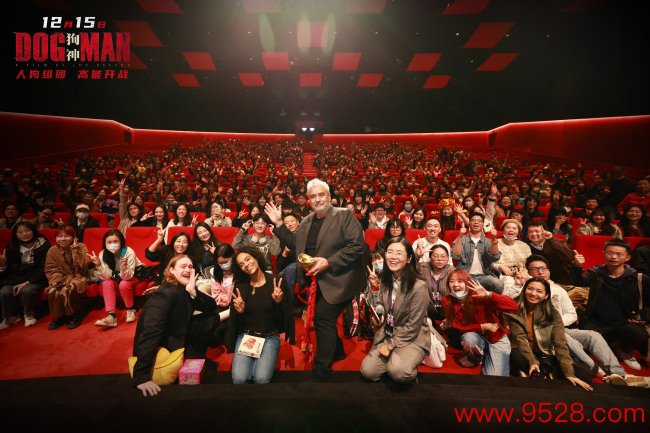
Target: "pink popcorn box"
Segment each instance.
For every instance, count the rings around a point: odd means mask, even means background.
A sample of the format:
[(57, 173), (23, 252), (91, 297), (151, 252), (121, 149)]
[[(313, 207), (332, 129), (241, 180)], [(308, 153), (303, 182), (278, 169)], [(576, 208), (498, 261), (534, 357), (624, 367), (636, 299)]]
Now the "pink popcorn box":
[(179, 384), (184, 385), (193, 385), (200, 384), (205, 370), (205, 359), (186, 359), (184, 363), (179, 372)]

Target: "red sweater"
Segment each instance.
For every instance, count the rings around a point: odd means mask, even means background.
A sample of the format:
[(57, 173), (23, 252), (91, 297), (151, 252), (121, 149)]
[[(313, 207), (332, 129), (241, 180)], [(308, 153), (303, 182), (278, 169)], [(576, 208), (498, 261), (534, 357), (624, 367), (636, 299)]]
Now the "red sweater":
[[(442, 298), (443, 307), (446, 313), (450, 310), (450, 302), (453, 307), (453, 320), (452, 327), (463, 333), (468, 332), (475, 332), (481, 334), (491, 343), (495, 343), (508, 333), (501, 320), (501, 313), (504, 311), (518, 311), (518, 307), (516, 303), (512, 298), (502, 295), (493, 292), (490, 297), (473, 297), (471, 301), (472, 303), (473, 317), (469, 317), (465, 318), (466, 302), (469, 301), (466, 297), (462, 303), (452, 296), (448, 295)], [(482, 323), (498, 323), (498, 330), (494, 332), (486, 331), (484, 334), (481, 327)], [(469, 292), (467, 296), (472, 296)]]

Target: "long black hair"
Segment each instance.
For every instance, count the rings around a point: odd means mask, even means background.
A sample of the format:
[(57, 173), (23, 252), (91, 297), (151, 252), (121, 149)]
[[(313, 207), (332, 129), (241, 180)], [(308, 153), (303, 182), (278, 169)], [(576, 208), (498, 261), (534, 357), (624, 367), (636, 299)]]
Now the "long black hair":
[[(407, 260), (409, 260), (403, 270), (400, 278), (401, 282), (400, 290), (404, 293), (408, 293), (414, 286), (416, 281), (419, 277), (416, 267), (416, 261), (414, 255), (414, 251), (410, 243), (406, 239), (405, 237), (392, 237), (386, 244), (386, 251), (392, 245), (397, 243), (404, 246), (407, 254)], [(382, 284), (388, 288), (393, 286), (393, 274), (386, 264), (379, 275)]]
[(181, 237), (187, 237), (187, 249), (181, 254), (188, 256), (194, 263), (195, 259), (191, 254), (191, 245), (192, 240), (188, 233), (180, 231), (173, 236), (173, 238), (169, 242), (163, 253), (163, 262), (167, 262), (171, 260), (176, 254), (174, 247), (174, 243)]
[(154, 218), (153, 216), (154, 221), (153, 225), (155, 226), (157, 221), (155, 215), (155, 210), (162, 207), (163, 213), (162, 225), (163, 229), (166, 228), (169, 221), (167, 209), (164, 203), (163, 203), (158, 202), (155, 206), (153, 210), (154, 214)]
[[(127, 204), (126, 208), (127, 212), (127, 219), (135, 221), (139, 221), (142, 217), (144, 212), (142, 206), (134, 201), (132, 201)], [(131, 217), (129, 210), (131, 206), (136, 206), (138, 210), (138, 215), (135, 217)]]
[(589, 217), (589, 221), (595, 226), (599, 226), (593, 219), (594, 216), (598, 214), (602, 215), (605, 219), (602, 224), (601, 230), (599, 234), (613, 236), (615, 232), (615, 228), (612, 223), (611, 214), (608, 210), (600, 206), (593, 210), (591, 215)]
[(398, 217), (393, 217), (387, 222), (384, 235), (382, 241), (385, 243), (395, 236), (391, 236), (391, 228), (397, 226), (401, 228), (401, 234), (399, 237), (406, 237), (406, 230), (403, 221)]
[[(235, 262), (239, 254), (244, 253), (251, 255), (258, 263), (259, 268), (263, 273), (267, 266), (266, 261), (264, 256), (262, 252), (258, 249), (254, 247), (243, 247), (238, 250), (234, 257), (235, 257)], [(234, 276), (234, 280), (238, 283), (250, 283), (250, 276), (241, 269), (237, 263), (233, 263), (232, 268)]]
[(549, 282), (540, 277), (533, 277), (526, 281), (518, 298), (517, 301), (521, 315), (525, 318), (527, 314), (527, 311), (525, 297), (525, 290), (531, 283), (536, 282), (540, 283), (544, 286), (547, 296), (539, 305), (542, 314), (541, 317), (540, 326), (545, 327), (551, 325), (555, 319), (556, 311), (551, 302), (551, 288)]
[[(186, 203), (178, 203), (174, 210), (174, 216), (173, 221), (176, 226), (180, 225), (187, 226), (185, 227), (191, 226), (192, 220), (189, 207)], [(184, 206), (186, 210), (187, 211), (185, 216), (181, 222), (177, 213), (178, 209), (180, 206)]]
[(121, 249), (119, 253), (120, 257), (122, 257), (124, 251), (127, 247), (125, 238), (121, 231), (114, 229), (107, 231), (103, 237), (102, 243), (103, 253), (103, 260), (114, 273), (117, 269), (117, 265), (114, 254), (106, 249), (106, 241), (108, 237), (113, 236), (117, 236), (120, 241)]
[(621, 226), (623, 236), (630, 236), (631, 223), (627, 216), (627, 212), (634, 207), (640, 209), (641, 213), (641, 217), (638, 223), (638, 227), (642, 230), (644, 236), (650, 236), (650, 223), (648, 220), (645, 208), (641, 205), (635, 204), (631, 204), (626, 206), (620, 220), (620, 228)]
[(18, 238), (17, 235), (18, 228), (22, 227), (26, 227), (28, 229), (32, 232), (33, 236), (31, 241), (36, 241), (40, 237), (46, 237), (41, 234), (33, 223), (26, 221), (22, 221), (17, 223), (16, 223), (12, 229), (12, 244), (14, 248), (18, 251), (22, 243)]

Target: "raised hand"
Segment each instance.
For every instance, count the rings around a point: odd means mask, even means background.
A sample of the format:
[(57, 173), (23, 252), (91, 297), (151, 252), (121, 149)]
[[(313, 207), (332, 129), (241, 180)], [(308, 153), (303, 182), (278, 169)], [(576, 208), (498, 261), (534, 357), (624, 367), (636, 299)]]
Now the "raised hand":
[(462, 205), (458, 203), (455, 203), (453, 207), (454, 211), (459, 214), (462, 214), (464, 210)]
[(216, 247), (214, 243), (215, 242), (209, 243), (211, 244), (206, 245), (208, 250), (210, 251), (210, 253), (214, 255), (215, 251), (216, 251)]
[(543, 235), (544, 239), (546, 239), (547, 240), (552, 238), (553, 236), (554, 235), (550, 232), (546, 230), (544, 230)]
[(196, 297), (196, 281), (199, 275), (196, 272), (194, 268), (192, 268), (190, 272), (190, 275), (188, 283), (186, 286), (186, 290), (190, 295), (192, 298)]
[(412, 218), (408, 216), (407, 215), (404, 219), (404, 222), (407, 228), (410, 228), (412, 224)]
[(274, 224), (279, 225), (282, 223), (282, 206), (277, 206), (273, 203), (269, 202), (265, 206), (264, 211), (269, 218)]
[(283, 279), (281, 278), (277, 281), (274, 277), (273, 284), (274, 289), (273, 291), (271, 296), (276, 304), (282, 303), (283, 295), (284, 294), (281, 288), (282, 281)]
[(56, 222), (58, 226), (64, 226), (65, 224), (61, 218), (58, 219), (54, 221)]
[(275, 226), (273, 224), (269, 224), (267, 227), (269, 231), (271, 236), (274, 236), (274, 230)]
[(245, 217), (248, 213), (247, 211), (242, 209), (239, 213), (238, 216), (241, 219)]
[(460, 234), (461, 236), (465, 235), (468, 231), (467, 228), (464, 223), (463, 223), (460, 229)]
[(76, 236), (73, 240), (73, 242), (71, 246), (71, 248), (75, 249), (78, 248), (78, 239)]
[(194, 225), (198, 224), (198, 217), (196, 214), (192, 216), (192, 220), (191, 222), (192, 226), (196, 226)]
[(426, 241), (422, 241), (420, 236), (419, 234), (416, 243), (416, 254), (421, 257), (425, 255), (426, 253)]
[(143, 215), (143, 218), (142, 216), (141, 221), (144, 221), (148, 219), (153, 217), (154, 215), (154, 213), (153, 212), (149, 212), (148, 214)]
[(242, 228), (244, 231), (248, 231), (252, 224), (252, 220), (248, 220), (242, 224)]
[(494, 197), (496, 198), (498, 192), (498, 188), (497, 188), (496, 184), (492, 184), (491, 186), (490, 193), (490, 197)]
[(580, 266), (584, 265), (585, 261), (586, 261), (584, 256), (575, 250), (573, 250), (574, 254), (574, 258), (573, 260), (576, 265)]
[(368, 279), (370, 283), (370, 285), (373, 290), (377, 290), (379, 286), (379, 279), (373, 268), (371, 266), (367, 266), (368, 273)]
[(161, 228), (158, 228), (157, 232), (157, 236), (159, 241), (163, 241), (163, 238), (164, 240), (166, 234), (166, 230)]
[(473, 279), (469, 279), (466, 284), (467, 288), (473, 292), (472, 296), (477, 298), (480, 297), (487, 297), (491, 296), (491, 292), (487, 291), (479, 282)]
[(99, 258), (95, 253), (93, 250), (91, 255), (87, 253), (87, 255), (91, 261), (96, 267), (100, 266), (101, 263)]
[(242, 314), (244, 311), (245, 307), (245, 303), (241, 296), (241, 294), (239, 288), (235, 288), (236, 292), (237, 293), (233, 292), (232, 297), (233, 295), (233, 303), (232, 301), (233, 306), (238, 313)]

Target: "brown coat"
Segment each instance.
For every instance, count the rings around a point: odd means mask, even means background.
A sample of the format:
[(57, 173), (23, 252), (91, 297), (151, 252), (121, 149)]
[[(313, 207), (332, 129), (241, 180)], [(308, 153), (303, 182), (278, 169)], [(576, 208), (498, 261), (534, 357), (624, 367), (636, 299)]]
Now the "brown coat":
[(88, 269), (90, 261), (87, 255), (88, 249), (84, 244), (80, 243), (75, 247), (71, 247), (72, 255), (72, 266), (65, 261), (62, 249), (56, 245), (50, 248), (46, 256), (45, 271), (48, 281), (48, 286), (47, 291), (50, 310), (55, 318), (73, 315), (79, 308), (82, 295), (86, 290), (88, 282)]

